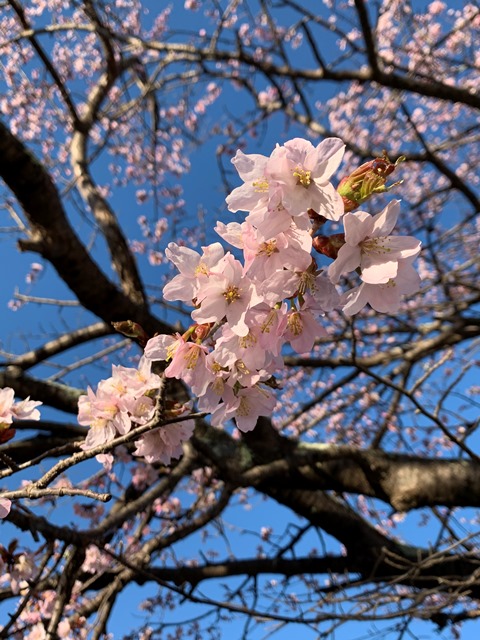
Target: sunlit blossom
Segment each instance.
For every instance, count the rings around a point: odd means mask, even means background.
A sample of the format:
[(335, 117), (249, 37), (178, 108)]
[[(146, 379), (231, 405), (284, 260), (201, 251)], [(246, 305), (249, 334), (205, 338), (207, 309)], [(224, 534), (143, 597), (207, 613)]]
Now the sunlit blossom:
[(359, 268), (362, 281), (369, 284), (377, 284), (386, 283), (396, 277), (399, 260), (417, 255), (420, 250), (420, 241), (410, 236), (394, 236), (390, 235), (396, 223), (400, 208), (400, 201), (396, 200), (389, 203), (382, 212), (374, 216), (362, 211), (344, 214), (343, 222), (345, 229), (345, 244), (339, 249), (337, 259), (329, 266), (328, 273), (333, 282), (337, 282), (342, 274), (351, 272)]

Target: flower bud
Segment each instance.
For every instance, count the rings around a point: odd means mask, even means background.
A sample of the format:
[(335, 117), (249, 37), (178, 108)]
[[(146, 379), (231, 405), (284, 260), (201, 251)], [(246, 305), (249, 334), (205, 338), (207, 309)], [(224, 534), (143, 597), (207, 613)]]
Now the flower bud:
[(363, 164), (349, 175), (341, 180), (337, 188), (337, 192), (342, 196), (346, 212), (352, 211), (369, 198), (372, 194), (386, 192), (404, 181), (398, 181), (387, 187), (385, 185), (387, 177), (393, 172), (398, 164), (406, 160), (405, 156), (400, 156), (393, 164), (389, 159), (385, 151), (383, 156), (374, 159)]
[(135, 340), (140, 346), (144, 347), (148, 341), (149, 337), (143, 328), (137, 323), (130, 320), (124, 320), (126, 321), (113, 322), (111, 323), (115, 330), (120, 333), (126, 336)]
[(214, 323), (205, 323), (203, 324), (197, 324), (193, 325), (192, 330), (191, 336), (193, 341), (197, 341), (201, 343), (205, 339), (209, 333)]
[(10, 440), (15, 436), (16, 430), (8, 425), (6, 425), (2, 424), (1, 426), (0, 424), (0, 444), (4, 444)]
[(340, 248), (345, 244), (345, 233), (339, 233), (328, 236), (322, 236), (322, 235), (314, 237), (312, 241), (313, 248), (318, 252), (332, 259), (336, 259)]

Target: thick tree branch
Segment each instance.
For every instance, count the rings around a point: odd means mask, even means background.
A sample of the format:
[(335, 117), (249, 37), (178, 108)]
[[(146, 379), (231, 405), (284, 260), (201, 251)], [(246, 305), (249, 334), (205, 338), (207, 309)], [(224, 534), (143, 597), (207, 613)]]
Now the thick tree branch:
[(113, 70), (111, 64), (108, 71), (103, 74), (88, 97), (86, 107), (80, 123), (76, 128), (71, 143), (71, 162), (76, 180), (76, 185), (83, 199), (87, 203), (102, 231), (108, 246), (113, 266), (119, 278), (121, 287), (126, 296), (134, 303), (147, 307), (147, 301), (142, 281), (139, 274), (135, 260), (113, 210), (94, 182), (90, 172), (87, 148), (89, 134), (96, 121), (101, 104), (114, 84), (120, 73), (134, 63), (134, 59), (130, 58), (127, 62), (116, 65)]
[(427, 506), (480, 506), (480, 468), (475, 460), (428, 458), (412, 455), (387, 453), (380, 450), (364, 450), (354, 447), (326, 443), (314, 444), (299, 443), (280, 435), (265, 418), (260, 418), (257, 428), (244, 436), (245, 444), (232, 439), (226, 434), (219, 433), (205, 425), (195, 433), (194, 445), (204, 458), (219, 469), (222, 475), (238, 486), (250, 486), (270, 495), (272, 490), (285, 491), (331, 491), (369, 496), (386, 502), (398, 511), (406, 511)]
[(5, 365), (11, 364), (24, 370), (32, 367), (55, 355), (62, 353), (76, 346), (96, 339), (114, 333), (114, 329), (109, 325), (102, 322), (98, 322), (91, 325), (65, 333), (35, 349), (23, 354), (16, 356), (11, 356), (11, 361)]
[(20, 140), (14, 136), (4, 124), (0, 122), (0, 175), (21, 204), (30, 224), (30, 239), (19, 242), (22, 250), (34, 250), (52, 263), (58, 274), (75, 294), (82, 305), (107, 323), (127, 319), (136, 321), (149, 333), (162, 332), (167, 333), (172, 332), (170, 328), (152, 316), (146, 306), (142, 306), (118, 290), (107, 278), (90, 256), (70, 225), (68, 221), (56, 188), (46, 170)]

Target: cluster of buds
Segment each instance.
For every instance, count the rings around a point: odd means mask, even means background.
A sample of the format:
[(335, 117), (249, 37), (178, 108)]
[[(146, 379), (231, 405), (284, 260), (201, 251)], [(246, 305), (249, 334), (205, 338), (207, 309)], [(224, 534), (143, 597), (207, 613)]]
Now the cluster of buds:
[(406, 160), (406, 157), (402, 155), (393, 164), (389, 159), (385, 151), (382, 156), (374, 159), (363, 164), (352, 172), (349, 176), (343, 178), (336, 189), (343, 199), (345, 214), (356, 209), (374, 194), (384, 193), (401, 184), (402, 180), (396, 182), (386, 187), (387, 177), (393, 173), (398, 164)]

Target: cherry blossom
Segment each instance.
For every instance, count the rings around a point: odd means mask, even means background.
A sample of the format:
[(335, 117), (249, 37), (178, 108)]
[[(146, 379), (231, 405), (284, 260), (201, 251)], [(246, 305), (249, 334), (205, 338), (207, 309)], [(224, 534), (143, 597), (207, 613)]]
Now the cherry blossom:
[(260, 282), (267, 280), (275, 273), (285, 268), (292, 270), (306, 270), (311, 263), (312, 238), (308, 232), (298, 229), (292, 224), (289, 229), (266, 241), (259, 239), (255, 230), (251, 225), (247, 225), (246, 231), (243, 235), (243, 242), (245, 266), (245, 272), (251, 277)]
[(223, 367), (228, 369), (233, 366), (236, 361), (240, 360), (248, 369), (253, 371), (262, 369), (265, 365), (267, 358), (267, 353), (260, 343), (260, 338), (261, 328), (257, 325), (252, 326), (246, 336), (239, 336), (233, 332), (228, 325), (224, 325), (221, 330), (220, 335), (216, 340), (214, 353), (215, 361)]
[(102, 390), (102, 386), (100, 384), (96, 394), (89, 386), (86, 395), (81, 396), (78, 403), (79, 412), (77, 418), (80, 425), (90, 426), (85, 442), (81, 447), (87, 450), (109, 442), (114, 439), (117, 434), (125, 434), (131, 429), (131, 421), (127, 412), (120, 409), (120, 399), (111, 392), (106, 392)]
[(267, 165), (268, 176), (277, 183), (282, 196), (282, 201), (287, 210), (294, 216), (304, 215), (310, 208), (327, 218), (333, 220), (338, 220), (344, 212), (343, 203), (340, 196), (331, 183), (330, 179), (342, 160), (345, 148), (343, 141), (338, 138), (327, 138), (314, 147), (310, 141), (299, 138), (295, 138), (276, 148), (272, 154)]
[[(111, 378), (101, 381), (96, 392), (90, 390), (79, 401), (79, 423), (91, 427), (82, 448), (87, 449), (110, 442), (118, 434), (127, 434), (134, 424), (146, 424), (154, 414), (156, 396), (162, 380), (150, 370), (154, 361), (166, 361), (165, 377), (182, 380), (196, 397), (198, 409), (209, 413), (212, 426), (223, 427), (233, 418), (240, 432), (253, 429), (259, 416), (272, 414), (276, 399), (269, 386), (276, 386), (275, 374), (283, 369), (282, 351), (285, 345), (301, 354), (310, 352), (318, 339), (327, 336), (328, 315), (339, 308), (347, 315), (357, 314), (368, 302), (376, 311), (393, 312), (398, 309), (402, 296), (418, 290), (420, 280), (412, 264), (421, 247), (416, 238), (391, 235), (400, 211), (399, 201), (390, 202), (377, 216), (363, 211), (343, 214), (345, 233), (312, 239), (315, 230), (327, 220), (336, 221), (342, 215), (344, 202), (329, 180), (343, 157), (344, 145), (338, 138), (328, 138), (315, 147), (308, 141), (296, 138), (276, 147), (270, 157), (238, 151), (233, 161), (244, 184), (234, 190), (226, 200), (230, 210), (244, 209), (248, 212), (243, 222), (217, 223), (215, 229), (224, 241), (243, 253), (243, 263), (217, 242), (204, 247), (201, 254), (185, 246), (169, 243), (165, 255), (180, 271), (164, 287), (164, 298), (186, 303), (194, 307), (191, 313), (193, 324), (182, 334), (158, 334), (146, 342), (144, 355), (137, 369), (114, 366)], [(156, 427), (136, 441), (135, 455), (144, 457), (147, 462), (159, 461), (167, 464), (182, 454), (182, 445), (193, 434), (194, 422), (188, 421)], [(336, 286), (341, 275), (358, 271), (363, 283), (340, 296)], [(328, 268), (319, 268), (312, 256), (313, 246), (325, 255), (336, 259)], [(363, 165), (355, 174), (357, 180), (365, 180)], [(109, 454), (100, 461), (110, 470), (111, 458)], [(365, 200), (372, 193), (365, 186), (360, 197)]]
[(293, 349), (298, 353), (305, 353), (311, 351), (316, 339), (327, 335), (325, 330), (313, 315), (310, 310), (307, 309), (303, 310), (294, 310), (290, 311), (287, 317), (287, 327), (284, 336), (290, 343)]
[(245, 388), (241, 389), (236, 392), (228, 386), (225, 387), (224, 396), (224, 401), (212, 412), (211, 421), (213, 426), (220, 426), (233, 417), (239, 430), (245, 432), (251, 431), (256, 425), (259, 416), (267, 416), (271, 414), (275, 406), (276, 402), (275, 398), (271, 392), (257, 385), (250, 388)]
[(400, 202), (396, 200), (389, 203), (382, 212), (374, 216), (362, 211), (351, 213), (346, 213), (343, 219), (345, 230), (345, 244), (339, 249), (337, 259), (328, 267), (328, 274), (333, 282), (338, 282), (342, 274), (351, 272), (359, 267), (361, 271), (361, 278), (365, 283), (372, 284), (386, 283), (395, 278), (397, 274), (399, 260), (418, 254), (421, 243), (415, 238), (407, 236), (389, 236), (395, 224), (400, 210)]
[(23, 588), (29, 588), (29, 581), (35, 576), (37, 569), (35, 561), (31, 554), (27, 552), (14, 553), (13, 562), (9, 563), (8, 571), (3, 572), (0, 576), (0, 585), (8, 584), (13, 594), (18, 594)]
[(336, 287), (331, 281), (328, 276), (324, 271), (316, 272), (314, 280), (309, 289), (304, 295), (305, 303), (305, 307), (324, 316), (326, 312), (330, 312), (339, 307), (340, 301), (340, 297)]
[(184, 338), (180, 334), (176, 334), (173, 336), (164, 334), (160, 334), (149, 340), (145, 347), (144, 353), (147, 358), (152, 361), (159, 360), (170, 360), (173, 356), (177, 348), (184, 342)]
[(175, 351), (170, 364), (165, 371), (165, 376), (184, 380), (196, 395), (202, 395), (215, 375), (208, 369), (206, 362), (207, 348), (203, 345), (192, 342), (184, 342), (183, 340)]
[(267, 205), (270, 187), (268, 179), (266, 175), (267, 157), (259, 154), (245, 154), (239, 149), (232, 161), (240, 177), (245, 182), (242, 186), (235, 188), (231, 194), (226, 198), (227, 205), (230, 211), (234, 212), (239, 210), (250, 211), (260, 204)]
[(40, 413), (36, 407), (42, 405), (42, 402), (30, 400), (28, 396), (25, 400), (20, 401), (13, 406), (12, 411), (14, 417), (20, 420), (40, 420)]
[(201, 323), (221, 321), (225, 317), (231, 328), (234, 332), (241, 336), (247, 335), (249, 329), (245, 321), (247, 309), (253, 307), (262, 302), (263, 298), (257, 293), (257, 289), (252, 280), (243, 275), (243, 268), (240, 262), (234, 258), (229, 252), (216, 267), (212, 269), (208, 284), (198, 294), (198, 299), (200, 303), (200, 308), (191, 313), (194, 320)]
[(265, 304), (258, 307), (252, 312), (254, 319), (253, 326), (257, 325), (260, 330), (259, 339), (259, 343), (262, 348), (269, 351), (273, 356), (279, 356), (283, 343), (283, 337), (287, 322), (287, 304), (283, 302), (282, 304), (276, 305), (272, 308)]
[(203, 248), (203, 253), (201, 256), (196, 252), (189, 248), (179, 246), (174, 243), (170, 243), (165, 251), (166, 255), (175, 265), (179, 269), (180, 273), (173, 278), (164, 288), (163, 293), (166, 300), (180, 300), (186, 302), (190, 302), (195, 298), (200, 287), (205, 286), (211, 267), (216, 266), (224, 255), (224, 251), (221, 243), (214, 243)]
[(148, 463), (161, 462), (166, 465), (170, 464), (171, 460), (179, 458), (183, 453), (182, 443), (189, 440), (193, 433), (195, 425), (194, 420), (184, 420), (186, 421), (171, 424), (159, 427), (142, 435), (140, 439), (135, 441), (136, 449), (133, 455), (143, 456)]
[[(145, 424), (153, 415), (155, 408), (155, 402), (151, 395), (159, 389), (161, 380), (159, 376), (151, 371), (152, 360), (143, 357), (136, 369), (112, 365), (113, 376), (100, 382), (95, 393), (89, 386), (86, 395), (80, 396), (78, 403), (78, 420), (79, 424), (90, 427), (85, 440), (81, 447), (86, 450), (109, 443), (118, 435), (123, 435), (129, 432), (134, 424)], [(109, 466), (111, 459), (101, 454), (99, 461)]]
[(371, 284), (363, 282), (361, 285), (345, 293), (342, 300), (342, 304), (343, 312), (348, 315), (353, 315), (359, 312), (367, 303), (374, 309), (379, 312), (386, 313), (393, 313), (397, 312), (400, 306), (402, 296), (414, 293), (420, 288), (420, 277), (412, 265), (413, 260), (415, 256), (398, 261), (398, 265), (396, 277), (385, 283)]
[(343, 213), (343, 204), (340, 196), (329, 181), (332, 175), (339, 165), (344, 154), (344, 144), (339, 138), (328, 138), (315, 147), (307, 140), (296, 138), (276, 148), (268, 158), (259, 154), (245, 154), (239, 150), (232, 161), (245, 184), (235, 189), (227, 198), (228, 208), (232, 211), (242, 210), (251, 211), (255, 210), (264, 212), (265, 208), (270, 212), (280, 207), (283, 213), (282, 226), (278, 231), (283, 231), (285, 223), (291, 224), (287, 216), (302, 217), (305, 222), (309, 219), (306, 215), (309, 207), (329, 219), (338, 220)]
[[(267, 204), (262, 201), (254, 208), (250, 212), (246, 219), (247, 222), (256, 228), (258, 240), (266, 241), (289, 229), (292, 225), (293, 219), (290, 212), (283, 203), (280, 190), (276, 190), (272, 195)], [(308, 229), (310, 226), (309, 216), (297, 217), (295, 223), (297, 227)]]

